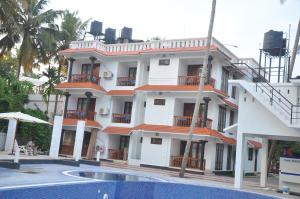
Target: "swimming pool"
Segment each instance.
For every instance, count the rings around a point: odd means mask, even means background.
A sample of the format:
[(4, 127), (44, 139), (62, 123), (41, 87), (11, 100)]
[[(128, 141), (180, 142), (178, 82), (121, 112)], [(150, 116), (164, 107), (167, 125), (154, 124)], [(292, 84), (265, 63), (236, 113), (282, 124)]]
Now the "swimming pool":
[[(230, 199), (269, 199), (274, 197), (247, 192), (233, 190), (229, 189), (213, 187), (171, 183), (155, 181), (155, 179), (147, 178), (132, 178), (138, 176), (115, 173), (91, 172), (83, 172), (81, 175), (79, 170), (77, 177), (88, 174), (93, 181), (87, 182), (62, 183), (56, 184), (46, 185), (30, 186), (14, 188), (0, 189), (0, 199), (18, 199), (22, 198), (31, 199), (105, 199), (203, 199), (211, 199), (215, 198)], [(76, 175), (76, 172), (71, 172), (72, 175)], [(111, 179), (108, 181), (103, 181), (103, 180)], [(126, 180), (127, 176), (130, 180)], [(101, 177), (106, 176), (105, 179)]]

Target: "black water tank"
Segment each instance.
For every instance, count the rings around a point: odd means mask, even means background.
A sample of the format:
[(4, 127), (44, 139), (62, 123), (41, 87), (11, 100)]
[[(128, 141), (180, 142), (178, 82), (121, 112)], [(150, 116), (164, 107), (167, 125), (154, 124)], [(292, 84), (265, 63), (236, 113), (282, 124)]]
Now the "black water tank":
[(94, 35), (92, 36), (97, 36), (101, 35), (102, 31), (102, 22), (98, 21), (94, 21), (92, 22), (91, 23), (90, 30), (90, 34)]
[(121, 38), (125, 39), (132, 40), (132, 28), (127, 27), (123, 27), (123, 29), (121, 31)]
[(281, 31), (276, 31), (270, 30), (264, 34), (263, 51), (267, 52), (272, 56), (281, 56), (285, 54), (286, 43), (286, 39), (283, 39), (283, 32)]
[(108, 44), (114, 44), (116, 41), (116, 30), (111, 28), (107, 28), (106, 30), (105, 28), (105, 43)]

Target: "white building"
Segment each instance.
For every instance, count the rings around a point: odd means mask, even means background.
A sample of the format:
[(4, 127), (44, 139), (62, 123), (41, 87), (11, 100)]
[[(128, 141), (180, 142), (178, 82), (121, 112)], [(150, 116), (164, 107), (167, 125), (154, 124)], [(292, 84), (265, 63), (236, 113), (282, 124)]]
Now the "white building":
[[(101, 158), (125, 160), (129, 164), (160, 167), (165, 168), (180, 167), (188, 133), (199, 83), (199, 71), (201, 71), (206, 41), (205, 37), (198, 39), (164, 40), (141, 43), (104, 44), (99, 41), (80, 41), (72, 42), (70, 48), (60, 52), (70, 59), (68, 82), (59, 84), (56, 88), (67, 93), (64, 111), (64, 117), (56, 117), (54, 123), (50, 155), (55, 158), (59, 154), (72, 156), (78, 159), (82, 157), (90, 159), (94, 157), (97, 146), (101, 148)], [(230, 172), (234, 170), (235, 161), (236, 141), (235, 126), (237, 126), (239, 94), (237, 87), (228, 85), (228, 79), (244, 78), (231, 64), (237, 62), (251, 62), (256, 68), (257, 64), (253, 59), (242, 60), (238, 58), (217, 40), (213, 38), (211, 52), (212, 59), (209, 59), (210, 77), (206, 83), (201, 106), (199, 120), (195, 130), (188, 163), (188, 168), (204, 171), (215, 172)], [(245, 172), (254, 172), (260, 169), (259, 158), (260, 154), (259, 149), (261, 144), (258, 139), (250, 137), (244, 147), (249, 152), (244, 166)]]

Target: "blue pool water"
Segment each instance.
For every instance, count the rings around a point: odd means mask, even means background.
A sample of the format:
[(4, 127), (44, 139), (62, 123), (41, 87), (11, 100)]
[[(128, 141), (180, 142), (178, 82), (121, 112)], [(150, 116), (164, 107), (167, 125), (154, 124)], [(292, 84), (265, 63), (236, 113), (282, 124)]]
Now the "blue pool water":
[(3, 199), (74, 199), (216, 199), (269, 199), (275, 197), (266, 196), (253, 193), (238, 191), (227, 189), (212, 187), (190, 185), (150, 181), (146, 182), (118, 181), (112, 181), (102, 182), (96, 181), (94, 182), (82, 183), (45, 186), (20, 188), (14, 188), (2, 190), (0, 188), (0, 198)]
[(53, 184), (10, 188), (0, 188), (0, 199), (80, 199), (215, 199), (213, 198), (222, 199), (268, 199), (273, 197), (261, 195), (253, 193), (239, 191), (228, 189), (213, 187), (171, 183), (163, 182), (159, 179), (145, 177), (121, 173), (102, 172), (84, 171), (67, 171), (62, 174), (75, 177), (82, 177), (90, 180), (89, 181), (68, 183)]

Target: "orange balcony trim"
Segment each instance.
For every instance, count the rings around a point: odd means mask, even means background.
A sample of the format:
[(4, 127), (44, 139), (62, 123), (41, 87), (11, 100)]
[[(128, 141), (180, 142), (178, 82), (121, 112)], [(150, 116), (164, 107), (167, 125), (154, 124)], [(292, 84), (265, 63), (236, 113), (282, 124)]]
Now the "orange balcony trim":
[(133, 128), (119, 127), (110, 126), (106, 127), (104, 130), (103, 128), (103, 132), (105, 132), (109, 134), (125, 135), (129, 135), (131, 132)]
[(106, 92), (106, 90), (101, 86), (94, 84), (96, 83), (88, 82), (65, 82), (58, 84), (55, 88), (60, 90), (71, 89), (91, 89), (96, 90), (102, 92)]
[(111, 90), (107, 92), (107, 95), (116, 96), (133, 96), (135, 95), (135, 91), (133, 90)]
[[(100, 124), (96, 121), (87, 120), (83, 120), (86, 122), (85, 126), (87, 127), (98, 128), (98, 129), (102, 128), (101, 124)], [(75, 126), (76, 128), (78, 120), (79, 119), (69, 119), (65, 118), (63, 121), (63, 125), (66, 126)]]

